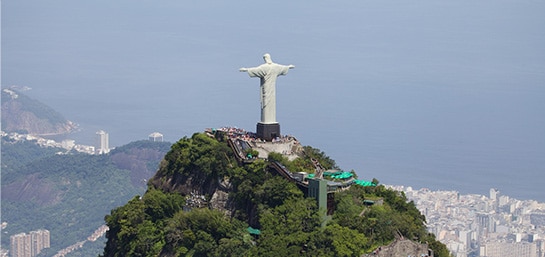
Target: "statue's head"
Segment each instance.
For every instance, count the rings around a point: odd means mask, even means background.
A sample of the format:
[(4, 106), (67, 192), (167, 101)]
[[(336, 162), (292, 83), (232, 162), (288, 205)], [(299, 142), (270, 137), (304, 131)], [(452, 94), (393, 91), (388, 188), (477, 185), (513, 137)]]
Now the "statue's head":
[(264, 54), (263, 58), (265, 62), (265, 63), (270, 64), (272, 63), (272, 60), (270, 54), (266, 53), (267, 54)]

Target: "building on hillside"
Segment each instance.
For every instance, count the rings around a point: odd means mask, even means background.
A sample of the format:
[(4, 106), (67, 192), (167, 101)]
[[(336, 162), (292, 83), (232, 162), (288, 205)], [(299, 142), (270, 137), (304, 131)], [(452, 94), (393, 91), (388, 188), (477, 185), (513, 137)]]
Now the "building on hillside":
[(75, 147), (75, 140), (68, 139), (61, 141), (61, 147), (65, 149), (69, 150)]
[(25, 233), (22, 233), (10, 236), (10, 256), (13, 257), (23, 257), (30, 256), (30, 237)]
[(42, 249), (49, 248), (50, 246), (50, 232), (47, 230), (38, 230), (36, 231), (32, 231), (28, 234), (30, 234), (31, 246), (31, 254), (36, 254), (32, 256), (38, 255), (41, 251)]
[(163, 142), (163, 134), (162, 134), (158, 132), (153, 132), (155, 133), (151, 133), (148, 137), (149, 141), (156, 142)]
[(46, 248), (50, 248), (50, 231), (41, 229), (43, 230), (32, 231), (28, 234), (24, 233), (17, 234), (10, 237), (10, 256), (15, 257), (33, 257), (38, 255), (42, 250)]
[(96, 153), (99, 154), (104, 154), (109, 153), (110, 149), (109, 148), (109, 134), (102, 130), (100, 130), (96, 132), (97, 138)]

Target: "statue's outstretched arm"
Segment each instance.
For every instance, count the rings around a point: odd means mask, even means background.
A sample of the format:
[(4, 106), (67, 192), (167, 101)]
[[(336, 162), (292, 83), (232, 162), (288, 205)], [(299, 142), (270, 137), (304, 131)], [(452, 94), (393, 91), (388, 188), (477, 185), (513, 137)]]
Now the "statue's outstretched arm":
[(247, 72), (248, 70), (248, 68), (240, 68), (239, 71), (242, 72)]
[(289, 67), (287, 68), (291, 69), (295, 68), (295, 66), (291, 64), (287, 66)]

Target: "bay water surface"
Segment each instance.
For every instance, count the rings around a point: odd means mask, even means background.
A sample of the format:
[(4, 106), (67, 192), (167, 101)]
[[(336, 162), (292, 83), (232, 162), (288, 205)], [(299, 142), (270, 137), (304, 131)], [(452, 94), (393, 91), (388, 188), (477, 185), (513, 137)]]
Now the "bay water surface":
[(301, 2), (281, 1), (270, 4), (242, 1), (238, 2), (118, 1), (48, 1), (2, 1), (2, 87), (17, 85), (33, 88), (23, 93), (47, 104), (81, 126), (81, 131), (69, 136), (81, 144), (94, 144), (95, 132), (101, 129), (109, 133), (111, 146), (119, 146), (141, 139), (156, 131), (164, 134), (165, 140), (173, 142), (209, 127), (234, 126), (253, 131), (259, 118), (259, 80), (237, 70), (242, 67), (252, 67), (261, 65), (263, 53), (270, 53), (274, 62), (297, 66), (277, 81), (277, 117), (283, 133), (295, 136), (303, 144), (321, 149), (344, 170), (355, 170), (361, 179), (377, 178), (381, 183), (485, 194), (493, 186), (512, 198), (545, 200), (545, 1), (534, 0), (384, 1)]

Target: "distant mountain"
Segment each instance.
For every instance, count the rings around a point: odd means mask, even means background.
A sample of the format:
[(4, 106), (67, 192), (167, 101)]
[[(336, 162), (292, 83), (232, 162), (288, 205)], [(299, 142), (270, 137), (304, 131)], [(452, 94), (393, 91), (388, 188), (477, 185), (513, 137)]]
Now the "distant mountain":
[[(112, 209), (125, 203), (130, 199), (145, 192), (147, 180), (155, 173), (162, 158), (170, 148), (171, 143), (165, 142), (137, 141), (117, 148), (106, 155), (91, 155), (78, 153), (61, 155), (57, 154), (61, 149), (39, 147), (32, 141), (13, 142), (2, 137), (2, 162), (1, 201), (2, 221), (8, 223), (7, 228), (3, 230), (2, 247), (9, 250), (9, 235), (40, 229), (48, 229), (51, 233), (51, 248), (46, 250), (45, 256), (52, 256), (59, 250), (87, 238), (100, 226), (104, 224), (104, 217)], [(94, 245), (95, 249), (86, 250), (96, 256), (102, 252), (103, 245), (99, 243)]]
[(50, 107), (36, 100), (30, 98), (14, 89), (10, 89), (4, 88), (1, 93), (1, 130), (7, 132), (17, 132), (22, 134), (49, 135), (69, 133), (77, 128), (76, 124), (68, 120)]

